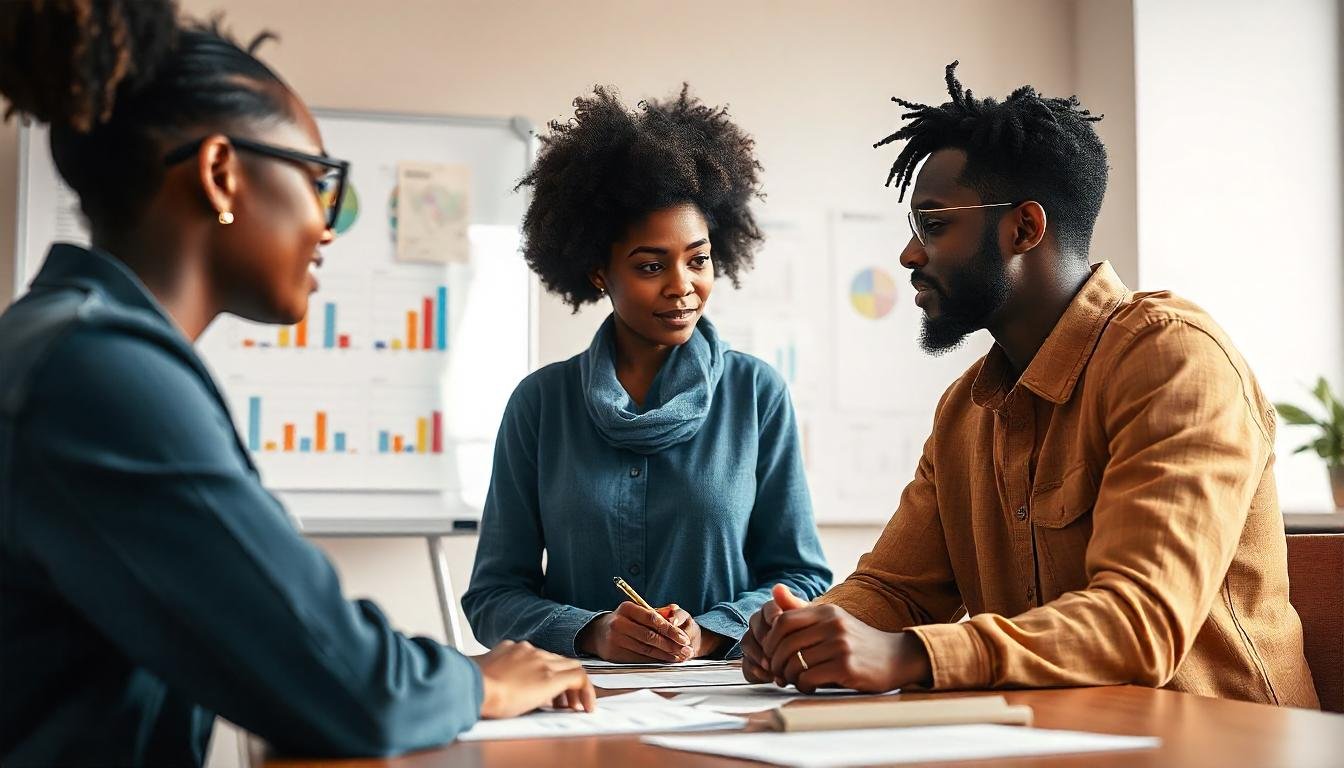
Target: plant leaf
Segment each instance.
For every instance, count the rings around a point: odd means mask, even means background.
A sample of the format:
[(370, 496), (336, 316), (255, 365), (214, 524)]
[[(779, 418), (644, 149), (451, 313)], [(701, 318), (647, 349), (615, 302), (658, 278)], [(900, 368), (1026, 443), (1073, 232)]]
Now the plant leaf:
[(1323, 436), (1312, 442), (1312, 446), (1319, 456), (1323, 459), (1331, 460), (1331, 452), (1331, 442), (1328, 436)]
[(1293, 455), (1302, 453), (1313, 449), (1315, 447), (1311, 444), (1306, 444), (1297, 448), (1291, 453), (1295, 454)]
[(1275, 407), (1278, 411), (1279, 415), (1290, 425), (1320, 425), (1319, 421), (1307, 412), (1301, 408), (1287, 403), (1276, 403)]
[(1334, 398), (1332, 396), (1329, 385), (1324, 376), (1319, 376), (1315, 386), (1312, 391), (1313, 396), (1326, 408), (1327, 413), (1331, 411)]

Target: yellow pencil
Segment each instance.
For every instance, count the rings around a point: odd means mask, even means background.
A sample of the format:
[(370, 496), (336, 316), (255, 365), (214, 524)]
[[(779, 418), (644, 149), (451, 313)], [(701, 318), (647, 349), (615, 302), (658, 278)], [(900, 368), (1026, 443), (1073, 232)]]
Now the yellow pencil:
[(628, 596), (635, 603), (646, 609), (657, 613), (657, 611), (622, 578), (617, 576), (612, 579), (615, 586)]

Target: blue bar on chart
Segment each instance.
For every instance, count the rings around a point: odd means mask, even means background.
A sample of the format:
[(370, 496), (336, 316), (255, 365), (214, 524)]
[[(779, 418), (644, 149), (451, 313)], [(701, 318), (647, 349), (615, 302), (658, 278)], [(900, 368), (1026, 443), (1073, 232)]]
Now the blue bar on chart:
[(248, 435), (248, 446), (251, 451), (261, 451), (260, 427), (261, 413), (261, 397), (251, 396), (249, 400)]
[(300, 452), (307, 453), (312, 451), (312, 439), (308, 437), (302, 437), (300, 440)]
[(390, 445), (389, 431), (382, 430), (378, 434), (378, 449), (380, 453), (388, 453)]
[(437, 289), (436, 324), (435, 342), (438, 350), (445, 350), (447, 346), (447, 305), (448, 299), (446, 286), (439, 286)]
[(330, 349), (335, 348), (337, 343), (336, 314), (336, 304), (327, 301), (324, 306), (324, 348)]
[(346, 444), (345, 446), (346, 436), (344, 432), (334, 432), (334, 452), (341, 453), (346, 452)]

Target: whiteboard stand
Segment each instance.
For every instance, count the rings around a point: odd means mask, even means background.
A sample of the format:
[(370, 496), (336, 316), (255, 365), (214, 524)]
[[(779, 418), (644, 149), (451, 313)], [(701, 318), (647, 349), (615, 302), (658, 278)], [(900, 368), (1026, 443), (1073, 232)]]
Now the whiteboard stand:
[(309, 538), (362, 538), (367, 537), (398, 538), (405, 537), (425, 539), (432, 572), (434, 576), (437, 597), (447, 645), (460, 650), (464, 645), (457, 605), (453, 590), (444, 539), (451, 536), (476, 536), (479, 522), (474, 518), (431, 520), (413, 518), (387, 519), (376, 521), (340, 518), (318, 518), (306, 517), (301, 519), (301, 532)]

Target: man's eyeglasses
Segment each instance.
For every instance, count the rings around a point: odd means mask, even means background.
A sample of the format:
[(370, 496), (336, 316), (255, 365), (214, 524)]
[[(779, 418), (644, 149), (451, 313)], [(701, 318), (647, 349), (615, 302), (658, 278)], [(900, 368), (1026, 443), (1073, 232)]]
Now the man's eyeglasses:
[[(226, 136), (230, 143), (238, 149), (293, 162), (314, 164), (329, 169), (326, 173), (315, 179), (313, 183), (326, 217), (326, 228), (333, 231), (342, 206), (350, 162), (321, 155), (315, 155), (234, 136)], [(202, 138), (173, 149), (164, 158), (165, 166), (171, 166), (195, 155), (206, 139)]]
[(922, 245), (927, 245), (927, 232), (924, 214), (951, 211), (1001, 207), (1013, 207), (1018, 203), (1000, 203), (925, 209), (913, 209), (907, 213), (908, 223), (912, 233)]

